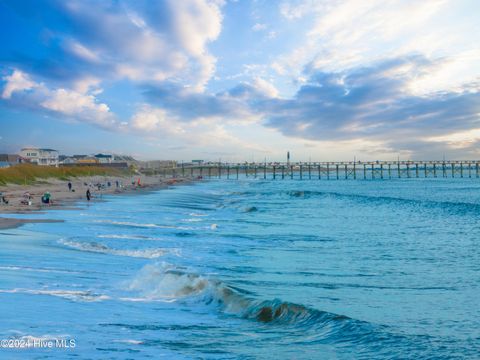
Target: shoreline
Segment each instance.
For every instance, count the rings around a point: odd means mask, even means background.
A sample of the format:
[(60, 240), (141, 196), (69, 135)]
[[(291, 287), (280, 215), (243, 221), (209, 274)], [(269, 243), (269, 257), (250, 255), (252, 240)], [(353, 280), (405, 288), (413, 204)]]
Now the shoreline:
[[(48, 181), (44, 181), (31, 185), (13, 185), (0, 186), (0, 191), (8, 201), (8, 204), (0, 204), (0, 230), (17, 228), (28, 223), (52, 223), (63, 222), (63, 220), (41, 219), (20, 219), (4, 217), (4, 215), (38, 213), (48, 210), (60, 209), (65, 210), (73, 210), (78, 208), (74, 205), (79, 202), (87, 203), (86, 192), (88, 188), (92, 195), (91, 203), (105, 201), (102, 195), (126, 195), (143, 194), (165, 188), (172, 185), (191, 183), (193, 179), (179, 177), (167, 179), (156, 176), (137, 175), (128, 177), (100, 176), (83, 177), (62, 181), (55, 179)], [(41, 203), (41, 196), (48, 191), (51, 195), (52, 203), (47, 205)], [(23, 196), (27, 191), (31, 197), (31, 205), (24, 205), (20, 201), (27, 199)], [(68, 189), (69, 181), (72, 185), (73, 192)], [(120, 187), (116, 186), (118, 180)], [(140, 178), (140, 185), (137, 184)]]

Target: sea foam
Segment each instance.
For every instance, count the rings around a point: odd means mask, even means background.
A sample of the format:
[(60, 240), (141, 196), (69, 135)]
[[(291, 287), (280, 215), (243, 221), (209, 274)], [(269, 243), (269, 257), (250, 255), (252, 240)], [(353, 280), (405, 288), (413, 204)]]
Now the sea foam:
[[(70, 248), (82, 251), (91, 252), (114, 255), (121, 256), (126, 256), (131, 257), (152, 259), (160, 257), (165, 255), (169, 250), (163, 249), (162, 248), (150, 249), (129, 250), (123, 249), (114, 249), (102, 244), (95, 242), (80, 242), (63, 239), (60, 239), (58, 242), (63, 245)], [(175, 252), (173, 248), (170, 252)]]

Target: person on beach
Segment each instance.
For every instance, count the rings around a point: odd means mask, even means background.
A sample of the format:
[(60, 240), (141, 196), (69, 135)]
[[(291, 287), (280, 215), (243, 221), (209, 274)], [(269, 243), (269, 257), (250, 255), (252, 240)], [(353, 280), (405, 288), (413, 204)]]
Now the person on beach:
[(41, 202), (44, 204), (48, 205), (52, 204), (51, 195), (49, 192), (45, 192), (41, 199)]
[(25, 192), (21, 201), (20, 200), (20, 204), (30, 206), (32, 205), (32, 200), (33, 198), (29, 192)]
[(68, 182), (68, 188), (71, 193), (72, 190), (72, 183), (70, 182)]
[(3, 204), (8, 205), (9, 202), (1, 192), (0, 194), (0, 203)]
[(90, 201), (91, 199), (91, 194), (89, 189), (87, 189), (86, 194), (87, 201)]

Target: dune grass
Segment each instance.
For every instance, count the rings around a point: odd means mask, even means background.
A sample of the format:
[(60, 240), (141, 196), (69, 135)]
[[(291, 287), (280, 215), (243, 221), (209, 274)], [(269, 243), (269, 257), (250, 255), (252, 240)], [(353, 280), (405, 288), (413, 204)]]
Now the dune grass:
[(0, 185), (14, 184), (25, 185), (33, 184), (43, 180), (50, 179), (68, 180), (76, 177), (95, 176), (125, 176), (130, 174), (129, 170), (102, 167), (98, 166), (66, 166), (62, 167), (40, 166), (28, 164), (21, 164), (7, 168), (0, 168)]

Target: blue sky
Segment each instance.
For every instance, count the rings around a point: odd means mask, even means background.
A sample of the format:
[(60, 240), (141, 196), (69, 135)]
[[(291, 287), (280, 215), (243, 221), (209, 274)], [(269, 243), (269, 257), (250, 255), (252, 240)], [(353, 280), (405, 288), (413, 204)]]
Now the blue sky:
[(0, 0), (0, 152), (15, 152), (24, 146), (54, 147), (66, 154), (102, 152), (129, 154), (141, 159), (197, 159), (241, 161), (248, 160), (282, 160), (289, 149), (294, 160), (396, 159), (398, 155), (404, 159), (472, 159), (480, 157), (480, 4), (475, 0), (369, 0), (332, 0), (236, 1), (206, 0), (68, 1)]

